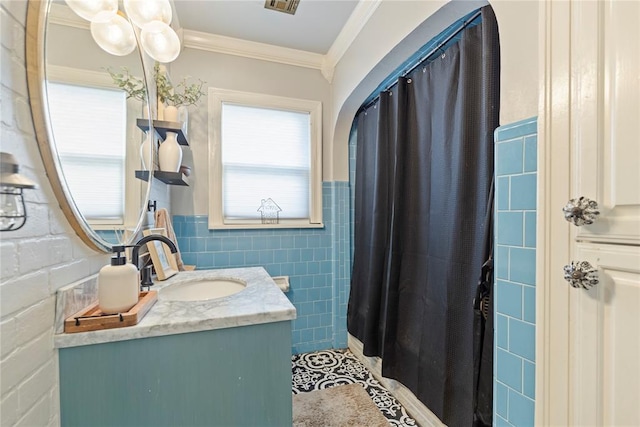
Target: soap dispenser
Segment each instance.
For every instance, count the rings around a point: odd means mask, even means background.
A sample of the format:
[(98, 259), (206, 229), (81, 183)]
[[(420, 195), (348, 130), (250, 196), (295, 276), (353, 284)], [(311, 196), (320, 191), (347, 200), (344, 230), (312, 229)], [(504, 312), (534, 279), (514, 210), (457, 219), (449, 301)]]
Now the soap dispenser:
[(126, 263), (125, 246), (113, 246), (112, 250), (115, 255), (111, 259), (111, 263), (101, 268), (98, 275), (98, 302), (100, 310), (106, 314), (111, 314), (127, 312), (130, 309), (138, 302), (139, 296), (139, 272), (135, 264)]

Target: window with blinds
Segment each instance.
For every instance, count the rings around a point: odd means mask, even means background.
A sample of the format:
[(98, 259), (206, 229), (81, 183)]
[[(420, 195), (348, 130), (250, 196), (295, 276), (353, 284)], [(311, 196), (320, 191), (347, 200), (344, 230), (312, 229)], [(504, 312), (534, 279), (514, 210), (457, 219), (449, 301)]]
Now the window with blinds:
[(210, 112), (212, 119), (210, 147), (213, 152), (210, 178), (210, 207), (209, 224), (211, 228), (321, 227), (320, 145), (319, 141), (320, 103), (231, 91), (212, 89), (210, 96)]
[(124, 91), (50, 82), (46, 86), (50, 96), (57, 100), (49, 106), (53, 132), (56, 136), (55, 142), (64, 173), (64, 178), (78, 208), (89, 222), (108, 224), (122, 224), (124, 220), (124, 199), (126, 120), (126, 97)]

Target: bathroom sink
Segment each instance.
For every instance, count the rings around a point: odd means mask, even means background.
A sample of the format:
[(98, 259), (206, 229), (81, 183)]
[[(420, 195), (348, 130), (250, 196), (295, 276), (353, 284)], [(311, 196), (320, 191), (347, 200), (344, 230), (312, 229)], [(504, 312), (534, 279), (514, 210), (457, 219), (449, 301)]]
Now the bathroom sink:
[(247, 284), (243, 280), (231, 278), (214, 278), (175, 284), (162, 289), (159, 294), (160, 299), (174, 301), (201, 301), (221, 298), (235, 294), (245, 289)]

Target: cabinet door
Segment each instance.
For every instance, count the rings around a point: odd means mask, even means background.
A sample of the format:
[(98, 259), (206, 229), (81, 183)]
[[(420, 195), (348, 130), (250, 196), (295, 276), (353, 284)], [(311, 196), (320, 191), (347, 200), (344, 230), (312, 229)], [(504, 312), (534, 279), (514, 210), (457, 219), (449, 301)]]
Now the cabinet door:
[(577, 244), (575, 256), (582, 261), (587, 261), (598, 270), (599, 283), (590, 289), (571, 289), (569, 319), (571, 333), (569, 358), (570, 374), (570, 424), (578, 426), (640, 426), (640, 247), (627, 247), (620, 245), (589, 244)]
[(587, 197), (598, 202), (601, 217), (593, 224), (582, 227), (576, 231), (576, 239), (629, 244), (640, 244), (640, 1), (603, 0), (596, 2), (575, 2), (572, 10), (571, 65), (571, 101), (573, 160), (576, 164), (572, 167), (574, 184), (572, 197)]

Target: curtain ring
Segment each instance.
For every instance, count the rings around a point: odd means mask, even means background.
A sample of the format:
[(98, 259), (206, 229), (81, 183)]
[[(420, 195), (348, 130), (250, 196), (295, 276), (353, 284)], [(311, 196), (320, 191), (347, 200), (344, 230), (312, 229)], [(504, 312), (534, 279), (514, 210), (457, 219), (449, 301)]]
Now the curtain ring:
[(407, 83), (410, 83), (408, 84), (412, 83), (412, 79), (410, 78), (409, 78), (407, 79)]

